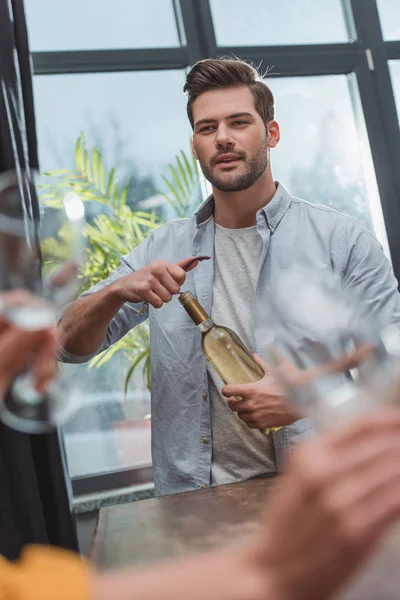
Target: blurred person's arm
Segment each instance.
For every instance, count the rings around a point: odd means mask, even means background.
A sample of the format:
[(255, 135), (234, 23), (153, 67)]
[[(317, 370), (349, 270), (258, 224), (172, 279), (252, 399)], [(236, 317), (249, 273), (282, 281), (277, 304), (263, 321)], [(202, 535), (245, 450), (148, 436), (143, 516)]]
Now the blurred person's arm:
[[(47, 383), (53, 378), (57, 371), (57, 345), (54, 328), (49, 328), (37, 331), (23, 331), (8, 323), (1, 315), (0, 310), (0, 399), (9, 388), (14, 378), (19, 374), (29, 365), (32, 371), (36, 388), (40, 391), (44, 389)], [(0, 293), (0, 306), (3, 298), (7, 298), (7, 301), (24, 304), (29, 293), (23, 290), (18, 290)]]
[[(0, 559), (0, 600), (131, 600), (186, 600), (189, 595), (192, 600), (295, 600), (328, 599), (344, 584), (375, 548), (389, 526), (397, 521), (400, 515), (400, 409), (387, 407), (344, 426), (333, 426), (330, 432), (297, 446), (290, 454), (286, 473), (269, 493), (266, 514), (256, 534), (230, 548), (146, 568), (100, 573), (91, 570), (76, 556), (50, 548), (29, 547), (17, 564)], [(20, 331), (0, 319), (0, 385), (4, 391), (28, 360), (32, 361), (38, 388), (44, 387), (54, 372), (55, 345), (53, 331), (31, 332)]]
[[(286, 475), (280, 479), (268, 499), (266, 514), (257, 534), (230, 548), (146, 568), (100, 573), (90, 571), (77, 559), (61, 555), (41, 554), (43, 550), (33, 549), (31, 567), (38, 569), (36, 579), (30, 579), (22, 564), (13, 569), (22, 568), (18, 586), (8, 596), (14, 600), (48, 600), (44, 591), (49, 584), (48, 570), (38, 566), (41, 559), (48, 559), (53, 573), (57, 574), (60, 590), (51, 598), (97, 600), (187, 600), (188, 596), (193, 600), (327, 600), (338, 590), (372, 552), (390, 524), (394, 523), (400, 515), (400, 410), (386, 409), (350, 425), (298, 446), (292, 453)], [(8, 572), (0, 572), (0, 585), (7, 586)], [(30, 584), (23, 588), (23, 580), (35, 583), (36, 589)], [(59, 560), (59, 567), (54, 567), (54, 559)]]
[(18, 561), (10, 562), (0, 556), (0, 600), (90, 600), (91, 577), (89, 569), (79, 557), (72, 553), (58, 549), (41, 546), (30, 546), (25, 549)]
[(190, 596), (191, 600), (280, 600), (327, 600), (350, 578), (375, 548), (389, 526), (397, 521), (400, 515), (400, 413), (398, 409), (383, 409), (378, 413), (363, 418), (358, 422), (296, 447), (291, 456), (286, 475), (281, 478), (269, 495), (266, 514), (256, 534), (230, 548), (146, 568), (100, 573), (91, 570), (76, 556), (53, 549), (34, 547), (28, 548), (19, 563), (0, 562), (0, 598), (7, 600), (86, 600), (185, 600)]
[(325, 600), (333, 596), (369, 556), (385, 533), (388, 526), (394, 524), (400, 516), (400, 410), (385, 408), (346, 426), (334, 428), (330, 432), (297, 446), (290, 455), (286, 475), (281, 477), (269, 494), (266, 506), (266, 514), (256, 535), (229, 549), (141, 570), (99, 574), (92, 577), (92, 600), (127, 600), (131, 598), (185, 600), (190, 595), (191, 600), (250, 600)]

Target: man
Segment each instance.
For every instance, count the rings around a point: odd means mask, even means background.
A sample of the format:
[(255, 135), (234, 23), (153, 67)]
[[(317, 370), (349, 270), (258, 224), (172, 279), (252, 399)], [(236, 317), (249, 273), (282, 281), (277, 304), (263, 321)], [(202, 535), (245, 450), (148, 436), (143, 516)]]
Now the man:
[[(189, 596), (194, 600), (281, 600), (325, 600), (332, 596), (367, 558), (388, 529), (400, 517), (400, 410), (386, 407), (361, 418), (357, 423), (338, 428), (297, 447), (288, 462), (287, 474), (280, 480), (269, 497), (266, 515), (254, 535), (232, 547), (154, 567), (105, 573), (97, 573), (77, 556), (54, 548), (27, 547), (18, 563), (10, 563), (0, 557), (0, 597), (16, 600), (109, 600), (128, 600), (135, 597), (144, 600), (183, 600)], [(26, 332), (9, 325), (0, 318), (0, 400), (16, 375), (28, 364), (32, 364), (37, 388), (43, 390), (55, 373), (55, 338), (52, 330)], [(9, 292), (8, 302), (16, 298), (19, 292)], [(343, 364), (338, 364), (334, 367), (341, 371)]]
[[(214, 320), (235, 330), (250, 350), (265, 357), (268, 325), (264, 311), (269, 288), (282, 271), (297, 264), (338, 274), (345, 285), (356, 289), (364, 298), (370, 310), (386, 324), (400, 321), (400, 305), (396, 281), (377, 241), (352, 219), (322, 206), (314, 206), (291, 196), (282, 184), (273, 180), (269, 150), (276, 147), (280, 138), (279, 126), (274, 119), (274, 100), (271, 91), (260, 79), (255, 69), (241, 60), (209, 60), (197, 62), (188, 74), (185, 89), (188, 94), (188, 114), (193, 130), (193, 151), (214, 192), (192, 218), (173, 221), (157, 229), (141, 244), (121, 260), (121, 265), (106, 281), (98, 284), (66, 310), (58, 329), (59, 341), (64, 350), (63, 359), (70, 362), (84, 362), (119, 339), (133, 327), (150, 317), (152, 369), (152, 448), (156, 491), (163, 494), (269, 475), (281, 470), (283, 452), (293, 441), (305, 436), (313, 429), (308, 419), (299, 419), (287, 405), (283, 394), (273, 385), (266, 389), (264, 381), (240, 389), (241, 402), (227, 402), (221, 393), (222, 383), (202, 355), (199, 334), (175, 297), (180, 288), (192, 290)], [(210, 255), (212, 260), (199, 264), (187, 277), (178, 262), (192, 255)], [(259, 428), (285, 426), (272, 437), (261, 435)], [(235, 388), (231, 386), (222, 394), (235, 395)], [(141, 315), (144, 300), (151, 308)], [(299, 349), (310, 340), (298, 339)]]

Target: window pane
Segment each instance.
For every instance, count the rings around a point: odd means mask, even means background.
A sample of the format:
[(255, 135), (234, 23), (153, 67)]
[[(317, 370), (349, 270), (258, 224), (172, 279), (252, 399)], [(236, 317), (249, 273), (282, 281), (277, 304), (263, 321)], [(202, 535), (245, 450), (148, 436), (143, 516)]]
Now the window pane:
[(79, 381), (79, 387), (83, 391), (84, 405), (77, 415), (64, 428), (63, 432), (69, 469), (69, 473), (72, 478), (112, 472), (119, 470), (151, 465), (151, 420), (148, 418), (150, 414), (150, 394), (144, 384), (139, 368), (129, 387), (130, 392), (125, 400), (123, 388), (125, 378), (131, 363), (120, 352), (104, 366), (99, 369), (88, 370), (87, 365), (64, 365), (66, 370)]
[(241, 45), (239, 46), (301, 44), (312, 44), (350, 41), (340, 0), (295, 0), (249, 0), (245, 3), (241, 0), (211, 0), (211, 5), (218, 46)]
[[(95, 144), (101, 149), (107, 168), (116, 167), (121, 180), (127, 177), (150, 178), (153, 182), (153, 191), (159, 183), (167, 165), (180, 149), (189, 149), (191, 130), (186, 115), (186, 98), (182, 91), (185, 76), (183, 71), (156, 71), (148, 72), (108, 73), (34, 76), (34, 90), (38, 132), (41, 171), (46, 171), (63, 168), (72, 168), (75, 143), (80, 133), (84, 131), (89, 145)], [(141, 189), (132, 185), (140, 197)], [(146, 198), (136, 197), (142, 201)]]
[(275, 177), (286, 183), (293, 194), (313, 203), (326, 205), (352, 216), (376, 233), (381, 242), (386, 245), (385, 233), (374, 173), (363, 121), (359, 117), (354, 81), (344, 75), (300, 78), (283, 78), (268, 80), (276, 98), (276, 117), (281, 127), (281, 141), (272, 154), (272, 163)]
[(114, 0), (110, 2), (103, 0), (69, 0), (65, 2), (50, 0), (25, 0), (31, 51), (105, 49), (130, 48), (175, 47), (180, 45), (173, 7), (172, 0)]
[(392, 78), (393, 85), (397, 108), (399, 123), (400, 125), (400, 60), (389, 61), (389, 66)]
[[(163, 202), (169, 207), (159, 191), (168, 191), (162, 178), (164, 174), (171, 177), (166, 168), (181, 148), (189, 152), (191, 131), (186, 114), (186, 98), (182, 90), (184, 82), (184, 71), (147, 72), (36, 76), (34, 80), (34, 88), (41, 168), (42, 172), (58, 169), (73, 169), (75, 143), (81, 131), (85, 133), (88, 147), (98, 145), (104, 158), (105, 176), (114, 166), (122, 187), (127, 178), (132, 179), (126, 203), (134, 208), (142, 207), (139, 203), (143, 201), (155, 208)], [(80, 413), (65, 429), (65, 440), (71, 477), (102, 473), (147, 464), (151, 461), (149, 420), (144, 417), (150, 413), (150, 396), (143, 380), (141, 366), (130, 382), (128, 398), (124, 399), (124, 381), (134, 357), (132, 350), (129, 360), (121, 350), (102, 367), (89, 370), (87, 365), (65, 365), (65, 369), (84, 391), (84, 407)], [(90, 203), (85, 205), (89, 218), (105, 208), (100, 203)], [(175, 216), (167, 213), (165, 219)]]
[(400, 4), (399, 0), (377, 0), (381, 23), (382, 30), (384, 39), (389, 40), (400, 40)]

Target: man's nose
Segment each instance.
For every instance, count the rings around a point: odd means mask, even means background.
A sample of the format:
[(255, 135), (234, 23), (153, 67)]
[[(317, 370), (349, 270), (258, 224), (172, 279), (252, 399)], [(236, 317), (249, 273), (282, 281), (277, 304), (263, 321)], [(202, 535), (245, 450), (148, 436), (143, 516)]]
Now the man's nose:
[(215, 143), (216, 147), (220, 149), (221, 147), (225, 148), (227, 146), (234, 146), (235, 142), (232, 136), (229, 128), (224, 124), (220, 124), (217, 130), (216, 138), (215, 139)]

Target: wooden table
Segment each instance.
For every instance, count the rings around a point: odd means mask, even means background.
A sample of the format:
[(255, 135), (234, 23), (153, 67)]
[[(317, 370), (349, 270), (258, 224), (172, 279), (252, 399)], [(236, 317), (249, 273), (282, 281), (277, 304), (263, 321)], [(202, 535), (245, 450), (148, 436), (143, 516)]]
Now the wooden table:
[(264, 478), (245, 482), (204, 489), (104, 508), (100, 510), (97, 526), (92, 546), (92, 558), (100, 569), (136, 565), (155, 562), (159, 560), (217, 547), (253, 531), (266, 505), (266, 497), (274, 478)]

